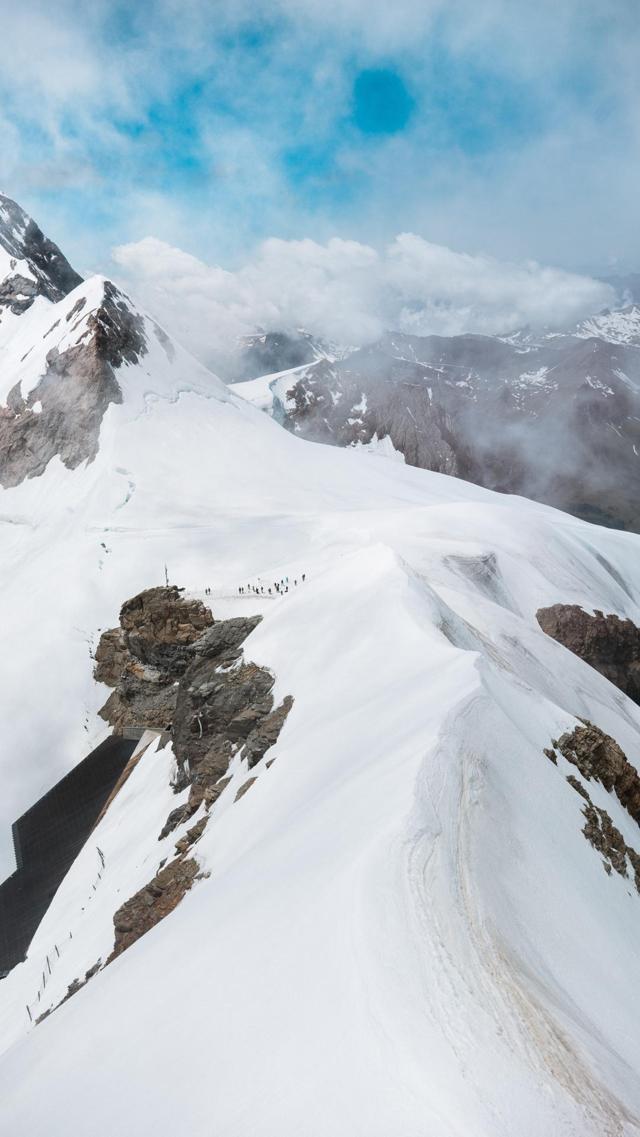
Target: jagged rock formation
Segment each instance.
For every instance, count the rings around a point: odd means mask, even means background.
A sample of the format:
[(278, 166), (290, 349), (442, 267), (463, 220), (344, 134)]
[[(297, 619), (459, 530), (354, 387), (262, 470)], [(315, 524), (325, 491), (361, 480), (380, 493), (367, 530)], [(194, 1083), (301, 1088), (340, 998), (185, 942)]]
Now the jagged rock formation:
[(190, 647), (213, 622), (212, 614), (200, 601), (184, 600), (178, 587), (158, 587), (144, 591), (123, 604), (120, 615), (120, 627), (103, 632), (96, 651), (94, 677), (115, 689), (99, 713), (120, 733), (127, 727), (154, 727), (165, 730), (172, 725), (177, 698), (176, 678), (184, 673), (191, 655)]
[(555, 745), (567, 760), (577, 767), (583, 777), (588, 781), (592, 779), (601, 783), (608, 792), (614, 792), (622, 805), (633, 819), (640, 824), (640, 776), (615, 740), (592, 723), (586, 722), (560, 738)]
[(115, 943), (108, 964), (174, 910), (197, 879), (202, 875), (195, 860), (181, 855), (168, 865), (160, 869), (153, 879), (120, 907), (114, 915)]
[[(0, 312), (5, 307), (15, 314), (21, 314), (31, 306), (36, 296), (41, 295), (54, 302), (58, 301), (81, 283), (83, 279), (71, 266), (58, 247), (44, 235), (33, 219), (28, 216), (17, 203), (0, 193), (0, 246), (8, 253), (10, 272), (0, 284)], [(29, 273), (28, 277), (18, 270), (18, 262), (24, 263)]]
[[(545, 749), (544, 754), (557, 766), (557, 751), (576, 768), (587, 782), (594, 780), (600, 782), (608, 792), (614, 793), (631, 818), (640, 825), (640, 776), (615, 740), (590, 722), (584, 722), (554, 741), (552, 747)], [(606, 810), (594, 804), (586, 787), (575, 775), (568, 775), (566, 781), (586, 802), (582, 810), (585, 822), (582, 832), (591, 845), (601, 854), (605, 869), (609, 874), (613, 870), (625, 878), (629, 875), (629, 867), (633, 873), (636, 889), (640, 894), (640, 855), (633, 847), (628, 845)]]
[(190, 785), (189, 801), (172, 812), (160, 836), (165, 836), (194, 813), (204, 801), (207, 810), (223, 790), (230, 761), (239, 750), (252, 769), (276, 741), (293, 701), (289, 696), (276, 708), (272, 694), (274, 679), (269, 671), (243, 659), (242, 645), (261, 617), (245, 617), (216, 622), (201, 601), (185, 599), (176, 587), (149, 589), (125, 603), (120, 613), (120, 628), (103, 632), (96, 653), (95, 678), (115, 688), (100, 713), (118, 732), (133, 725), (172, 730), (174, 753), (179, 767), (178, 789)]
[[(262, 617), (237, 618), (216, 622), (202, 602), (183, 597), (179, 588), (172, 586), (149, 589), (126, 601), (120, 612), (120, 627), (103, 632), (96, 653), (95, 679), (115, 687), (101, 713), (117, 730), (140, 725), (171, 728), (179, 775), (176, 790), (190, 785), (188, 801), (171, 812), (159, 836), (161, 840), (205, 805), (206, 812), (176, 843), (176, 858), (157, 872), (153, 879), (120, 907), (114, 916), (115, 944), (111, 959), (116, 957), (174, 909), (199, 875), (198, 863), (186, 855), (202, 835), (209, 819), (209, 809), (231, 779), (226, 776), (231, 759), (239, 751), (252, 769), (276, 741), (293, 701), (289, 696), (274, 710), (272, 691), (274, 678), (266, 669), (243, 660), (242, 645)], [(240, 787), (236, 800), (256, 781), (254, 776)]]
[(125, 362), (136, 363), (147, 350), (142, 318), (130, 308), (124, 296), (111, 283), (105, 282), (100, 305), (86, 315), (84, 298), (80, 297), (65, 319), (75, 319), (78, 326), (78, 339), (72, 346), (61, 352), (54, 346), (46, 353), (46, 367), (42, 377), (24, 398), (18, 381), (9, 393), (6, 406), (0, 408), (0, 484), (6, 487), (15, 486), (26, 478), (40, 475), (56, 454), (69, 469), (96, 457), (102, 420), (109, 403), (122, 403), (122, 392), (114, 371)]
[(589, 798), (582, 811), (586, 821), (582, 832), (591, 845), (602, 855), (605, 870), (609, 873), (613, 870), (623, 877), (628, 878), (630, 865), (633, 872), (636, 889), (640, 894), (640, 855), (626, 843), (622, 834), (614, 825), (607, 811), (594, 805)]
[(557, 604), (551, 607), (538, 610), (537, 619), (543, 631), (582, 658), (632, 699), (640, 705), (640, 630), (630, 619), (622, 619), (614, 614), (605, 615), (598, 610), (592, 616), (576, 605)]

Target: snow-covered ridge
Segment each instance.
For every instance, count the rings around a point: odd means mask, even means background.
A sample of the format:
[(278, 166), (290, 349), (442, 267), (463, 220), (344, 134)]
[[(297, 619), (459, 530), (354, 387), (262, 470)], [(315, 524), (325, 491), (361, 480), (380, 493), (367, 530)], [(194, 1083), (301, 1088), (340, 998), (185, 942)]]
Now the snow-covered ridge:
[[(64, 880), (23, 962), (0, 985), (0, 1131), (12, 1137), (106, 1137), (131, 1132), (162, 1137), (298, 1137), (636, 1137), (640, 1131), (639, 897), (631, 873), (606, 872), (601, 855), (585, 836), (584, 796), (566, 778), (577, 774), (561, 754), (552, 762), (544, 750), (584, 718), (608, 733), (636, 764), (640, 753), (640, 708), (600, 674), (541, 631), (535, 612), (558, 603), (618, 614), (640, 626), (640, 537), (587, 524), (552, 508), (349, 447), (319, 446), (296, 437), (205, 372), (125, 297), (98, 279), (54, 304), (41, 298), (20, 316), (40, 332), (23, 361), (15, 329), (7, 343), (20, 381), (7, 422), (46, 417), (47, 339), (57, 360), (98, 358), (109, 366), (118, 394), (102, 407), (95, 455), (73, 467), (53, 453), (40, 474), (0, 491), (0, 687), (3, 703), (0, 816), (5, 867), (12, 869), (8, 824), (99, 741), (106, 690), (93, 680), (93, 657), (101, 632), (115, 627), (123, 601), (169, 577), (221, 618), (263, 615), (243, 646), (246, 660), (275, 674), (274, 701), (295, 700), (276, 744), (253, 769), (251, 791), (236, 799), (250, 772), (238, 753), (194, 853), (203, 875), (173, 912), (36, 1027), (29, 1018), (52, 947), (55, 955), (45, 1010), (113, 950), (113, 913), (155, 874), (183, 830), (158, 840), (168, 812), (183, 799), (170, 788), (176, 768), (171, 747), (152, 742)], [(613, 793), (578, 780), (628, 845), (638, 851), (640, 828)], [(355, 430), (372, 413), (370, 395), (356, 376), (343, 404)], [(248, 581), (302, 579), (306, 582), (278, 596), (241, 592)], [(550, 377), (525, 362), (518, 372), (532, 398), (542, 398)], [(427, 381), (433, 395), (444, 361), (438, 356)], [(451, 384), (470, 381), (465, 359)], [(597, 378), (590, 345), (578, 345)], [(49, 384), (67, 382), (64, 366)]]
[(0, 405), (6, 404), (0, 419), (0, 484), (16, 485), (26, 477), (39, 476), (56, 454), (69, 468), (96, 457), (103, 415), (111, 403), (125, 402), (130, 413), (140, 413), (153, 398), (177, 398), (182, 392), (196, 390), (220, 398), (230, 398), (227, 388), (177, 344), (151, 318), (139, 312), (130, 299), (103, 277), (93, 276), (54, 304), (38, 295), (27, 311), (9, 312), (0, 326)]

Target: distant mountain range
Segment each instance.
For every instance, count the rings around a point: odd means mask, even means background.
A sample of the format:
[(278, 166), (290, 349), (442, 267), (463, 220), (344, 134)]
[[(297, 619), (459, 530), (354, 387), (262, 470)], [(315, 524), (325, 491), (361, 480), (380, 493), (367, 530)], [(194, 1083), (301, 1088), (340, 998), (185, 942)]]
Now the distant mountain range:
[[(390, 332), (375, 344), (356, 350), (329, 348), (307, 335), (264, 334), (245, 346), (241, 356), (242, 372), (255, 377), (233, 388), (301, 437), (334, 445), (390, 448), (409, 464), (460, 477), (495, 490), (534, 498), (607, 526), (640, 529), (640, 304), (618, 310), (603, 312), (564, 332), (534, 333), (527, 329), (505, 338), (474, 335), (417, 337)], [(271, 374), (257, 374), (268, 360)]]
[(306, 334), (257, 334), (243, 345), (245, 373), (268, 372), (231, 388), (196, 360), (108, 279), (82, 279), (18, 206), (0, 196), (0, 789), (0, 988), (0, 1136), (23, 1137), (637, 1137), (640, 1123), (638, 938), (640, 925), (640, 536), (596, 526), (532, 500), (493, 493), (465, 477), (541, 496), (608, 521), (635, 524), (638, 360), (630, 312), (605, 315), (562, 336), (419, 338), (391, 334), (360, 351), (323, 344)]

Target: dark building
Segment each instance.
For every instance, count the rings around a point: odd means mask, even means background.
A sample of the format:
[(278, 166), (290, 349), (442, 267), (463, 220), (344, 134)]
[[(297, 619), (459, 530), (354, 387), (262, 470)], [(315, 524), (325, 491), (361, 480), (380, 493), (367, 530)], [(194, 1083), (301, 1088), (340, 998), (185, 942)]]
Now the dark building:
[(88, 837), (137, 744), (137, 739), (111, 736), (103, 742), (14, 823), (12, 829), (17, 868), (15, 872), (0, 885), (0, 978), (23, 959), (36, 930), (60, 884)]

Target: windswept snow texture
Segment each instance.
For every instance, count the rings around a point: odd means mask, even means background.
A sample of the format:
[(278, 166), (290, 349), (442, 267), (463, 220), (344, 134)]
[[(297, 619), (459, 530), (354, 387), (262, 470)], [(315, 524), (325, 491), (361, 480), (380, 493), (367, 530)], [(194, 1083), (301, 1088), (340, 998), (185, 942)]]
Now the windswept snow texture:
[[(184, 799), (171, 793), (174, 757), (154, 739), (60, 888), (25, 961), (0, 986), (0, 1132), (3, 1137), (112, 1137), (116, 1134), (205, 1137), (627, 1137), (640, 1132), (640, 979), (639, 968), (640, 898), (631, 879), (609, 874), (583, 835), (582, 798), (542, 750), (584, 716), (612, 735), (635, 764), (640, 753), (640, 708), (537, 627), (536, 610), (560, 601), (640, 620), (640, 537), (597, 528), (542, 506), (362, 452), (302, 442), (217, 382), (170, 344), (157, 340), (153, 355), (115, 370), (124, 400), (105, 409), (95, 461), (70, 471), (55, 457), (42, 475), (0, 493), (3, 734), (0, 807), (4, 827), (97, 742), (104, 728), (96, 714), (106, 695), (92, 680), (91, 651), (125, 599), (169, 576), (224, 617), (262, 612), (264, 619), (243, 645), (245, 657), (274, 671), (276, 702), (289, 693), (295, 701), (277, 744), (251, 772), (258, 778), (247, 795), (234, 801), (247, 772), (239, 760), (194, 852), (205, 873), (175, 911), (35, 1028), (28, 1022), (47, 955), (58, 945), (45, 1010), (113, 948), (113, 911), (151, 878), (183, 830), (157, 841), (165, 816)], [(590, 782), (590, 793), (636, 850), (640, 831), (614, 797)], [(277, 599), (237, 593), (248, 582), (302, 578), (307, 580)], [(106, 869), (95, 889), (101, 848)]]

